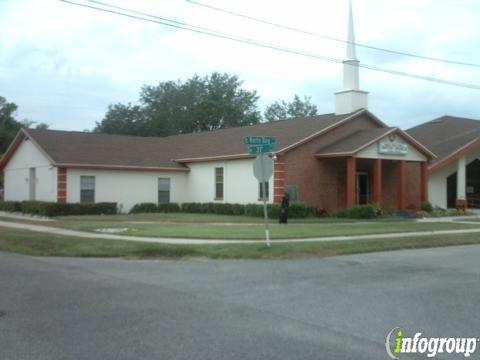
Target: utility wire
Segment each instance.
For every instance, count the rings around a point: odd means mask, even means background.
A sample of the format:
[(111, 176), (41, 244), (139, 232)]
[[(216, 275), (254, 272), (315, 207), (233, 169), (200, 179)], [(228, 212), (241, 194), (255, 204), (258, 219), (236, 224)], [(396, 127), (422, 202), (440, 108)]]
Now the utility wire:
[[(209, 36), (220, 38), (250, 45), (274, 50), (286, 53), (293, 54), (320, 60), (338, 63), (343, 63), (344, 61), (337, 58), (329, 57), (294, 49), (286, 48), (279, 45), (257, 41), (252, 39), (243, 38), (219, 32), (215, 30), (191, 25), (174, 20), (159, 17), (154, 15), (143, 13), (129, 9), (121, 8), (124, 11), (130, 12), (131, 14), (76, 2), (68, 0), (60, 0), (62, 2), (99, 11), (162, 25), (203, 34)], [(419, 75), (395, 70), (387, 69), (360, 63), (360, 64), (350, 66), (357, 66), (371, 70), (423, 80), (471, 89), (480, 90), (480, 85), (453, 81), (432, 77)], [(111, 8), (120, 8), (113, 5), (102, 3)], [(139, 14), (144, 14), (143, 16), (133, 15), (134, 13)], [(92, 2), (95, 0), (89, 0)], [(100, 3), (98, 0), (96, 3)]]
[(249, 15), (236, 12), (227, 9), (214, 6), (193, 0), (185, 0), (189, 3), (216, 11), (243, 18), (259, 23), (307, 35), (343, 43), (356, 45), (356, 46), (378, 51), (399, 55), (417, 58), (432, 61), (458, 65), (476, 67), (480, 67), (480, 64), (459, 61), (426, 56), (407, 52), (394, 50), (373, 46), (332, 37), (294, 27), (285, 25), (254, 17)]

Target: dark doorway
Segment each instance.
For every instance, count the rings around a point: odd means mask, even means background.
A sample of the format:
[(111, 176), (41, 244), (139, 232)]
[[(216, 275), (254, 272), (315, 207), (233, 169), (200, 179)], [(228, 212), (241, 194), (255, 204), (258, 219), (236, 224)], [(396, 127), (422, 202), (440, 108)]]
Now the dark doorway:
[(467, 165), (466, 172), (466, 196), (468, 200), (468, 206), (472, 208), (480, 208), (480, 161), (477, 159)]
[(358, 172), (357, 175), (357, 204), (367, 204), (369, 200), (369, 181), (368, 173), (366, 172)]
[(447, 177), (447, 207), (450, 208), (455, 208), (456, 206), (457, 192), (457, 174), (456, 172), (451, 175)]

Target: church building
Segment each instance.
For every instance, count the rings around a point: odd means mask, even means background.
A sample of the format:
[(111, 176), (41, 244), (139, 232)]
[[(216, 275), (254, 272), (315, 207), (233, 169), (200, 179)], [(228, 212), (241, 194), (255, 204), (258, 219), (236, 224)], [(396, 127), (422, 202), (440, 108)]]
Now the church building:
[[(245, 203), (260, 203), (265, 196), (270, 203), (279, 203), (285, 191), (289, 193), (292, 201), (298, 201), (328, 212), (361, 204), (373, 203), (382, 208), (413, 210), (429, 198), (429, 193), (435, 196), (445, 190), (445, 202), (439, 201), (438, 206), (450, 206), (469, 193), (470, 185), (462, 185), (470, 170), (463, 165), (471, 160), (461, 149), (452, 157), (458, 164), (442, 158), (448, 151), (428, 137), (432, 126), (406, 131), (387, 125), (368, 110), (368, 92), (359, 89), (359, 61), (356, 57), (353, 21), (350, 10), (346, 58), (343, 64), (343, 89), (335, 93), (335, 113), (212, 131), (164, 137), (141, 137), (52, 130), (22, 129), (0, 161), (0, 171), (4, 172), (5, 200), (36, 200), (74, 203), (79, 202), (117, 202), (120, 211), (127, 212), (137, 203), (196, 202)], [(277, 138), (277, 149), (271, 154), (274, 159), (274, 172), (264, 195), (252, 171), (254, 156), (248, 153), (243, 141), (245, 136), (273, 136)], [(450, 169), (441, 176), (448, 176), (452, 169), (457, 169), (458, 179), (454, 186), (447, 178), (446, 184), (435, 178), (437, 169)], [(456, 187), (456, 191), (447, 195), (448, 189)], [(474, 191), (480, 191), (480, 187), (474, 183)]]

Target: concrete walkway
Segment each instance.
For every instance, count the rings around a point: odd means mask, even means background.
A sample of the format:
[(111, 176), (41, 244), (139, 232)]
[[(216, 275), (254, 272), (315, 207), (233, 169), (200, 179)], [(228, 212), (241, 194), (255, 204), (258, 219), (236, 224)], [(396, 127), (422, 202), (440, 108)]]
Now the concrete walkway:
[[(239, 240), (217, 239), (199, 239), (177, 238), (161, 238), (137, 236), (133, 236), (93, 233), (57, 228), (48, 226), (19, 223), (4, 221), (0, 221), (0, 227), (4, 227), (50, 234), (96, 239), (122, 240), (129, 241), (147, 242), (167, 244), (193, 244), (197, 245), (212, 244), (247, 244), (264, 243), (264, 240)], [(428, 231), (407, 232), (399, 233), (389, 233), (366, 235), (334, 236), (310, 238), (271, 240), (272, 243), (287, 243), (310, 242), (333, 241), (364, 240), (398, 238), (405, 238), (422, 236), (432, 236), (458, 234), (479, 234), (480, 238), (480, 228), (476, 229), (452, 230)]]

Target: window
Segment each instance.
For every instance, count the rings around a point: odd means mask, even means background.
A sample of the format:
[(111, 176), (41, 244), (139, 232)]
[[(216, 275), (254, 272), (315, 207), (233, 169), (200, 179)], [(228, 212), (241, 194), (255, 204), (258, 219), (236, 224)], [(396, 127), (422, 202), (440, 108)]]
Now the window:
[(81, 176), (80, 179), (80, 202), (83, 203), (93, 203), (95, 200), (95, 177), (93, 176)]
[[(263, 188), (262, 183), (259, 182), (259, 198), (260, 200), (264, 200), (263, 192)], [(269, 181), (265, 182), (266, 191), (266, 195), (265, 200), (268, 200), (269, 196)]]
[(170, 178), (159, 178), (158, 181), (158, 202), (159, 204), (168, 203), (170, 202)]
[(222, 167), (218, 167), (220, 168), (215, 168), (215, 199), (218, 200), (223, 200), (224, 196), (224, 168)]

